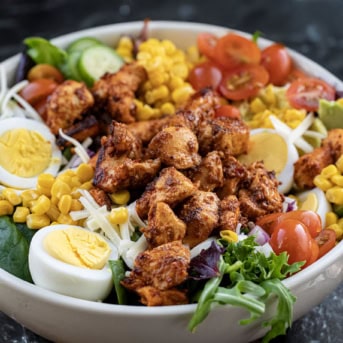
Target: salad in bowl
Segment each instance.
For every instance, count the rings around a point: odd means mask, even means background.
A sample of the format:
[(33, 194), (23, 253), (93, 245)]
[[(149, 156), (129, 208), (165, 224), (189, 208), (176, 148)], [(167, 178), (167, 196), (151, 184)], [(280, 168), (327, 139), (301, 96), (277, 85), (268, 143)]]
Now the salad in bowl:
[(1, 63), (0, 116), (0, 287), (1, 292), (0, 309), (50, 340), (68, 342), (112, 341), (117, 336), (122, 341), (162, 341), (202, 342), (229, 337), (236, 342), (247, 342), (260, 337), (266, 342), (285, 333), (295, 319), (304, 314), (319, 302), (342, 281), (343, 192), (343, 116), (342, 82), (318, 65), (281, 44), (269, 41), (260, 36), (209, 25), (172, 22), (152, 22), (146, 21), (106, 26), (78, 32), (49, 41), (41, 37), (29, 37), (24, 41), (25, 52)]

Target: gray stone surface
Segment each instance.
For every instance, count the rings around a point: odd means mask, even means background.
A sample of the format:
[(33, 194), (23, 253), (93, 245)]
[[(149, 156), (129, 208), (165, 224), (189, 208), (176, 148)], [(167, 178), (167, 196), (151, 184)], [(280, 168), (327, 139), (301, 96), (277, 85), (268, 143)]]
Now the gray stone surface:
[[(21, 42), (25, 37), (36, 35), (50, 38), (77, 30), (95, 26), (126, 21), (140, 20), (148, 17), (154, 20), (177, 20), (207, 23), (221, 25), (253, 33), (259, 29), (267, 39), (279, 41), (318, 62), (343, 80), (343, 31), (342, 26), (343, 0), (290, 0), (286, 1), (268, 0), (245, 1), (241, 0), (214, 0), (210, 1), (182, 0), (163, 1), (149, 0), (128, 0), (124, 1), (108, 0), (85, 1), (79, 0), (0, 0), (0, 61), (20, 51), (22, 47)], [(321, 304), (295, 323), (286, 336), (275, 339), (273, 342), (321, 343), (343, 343), (343, 284)], [(22, 343), (47, 342), (0, 312), (0, 343), (15, 342)]]

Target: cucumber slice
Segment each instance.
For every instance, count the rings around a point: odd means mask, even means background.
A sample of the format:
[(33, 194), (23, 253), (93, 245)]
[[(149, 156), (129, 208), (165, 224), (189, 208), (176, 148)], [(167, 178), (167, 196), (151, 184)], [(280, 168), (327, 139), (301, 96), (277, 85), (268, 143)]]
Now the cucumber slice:
[(67, 51), (69, 54), (75, 52), (81, 52), (88, 48), (92, 46), (99, 45), (103, 45), (103, 43), (99, 40), (95, 38), (91, 37), (85, 37), (78, 39), (73, 42), (68, 46)]
[(81, 54), (81, 52), (75, 51), (68, 55), (67, 64), (68, 75), (69, 77), (70, 78), (77, 81), (82, 81), (82, 78), (80, 73), (78, 69), (78, 65)]
[(88, 86), (92, 86), (95, 80), (97, 80), (107, 72), (113, 73), (119, 70), (124, 63), (123, 59), (115, 52), (115, 50), (107, 46), (101, 45), (90, 47), (83, 51), (80, 57), (78, 65), (78, 69), (82, 78), (87, 84)]

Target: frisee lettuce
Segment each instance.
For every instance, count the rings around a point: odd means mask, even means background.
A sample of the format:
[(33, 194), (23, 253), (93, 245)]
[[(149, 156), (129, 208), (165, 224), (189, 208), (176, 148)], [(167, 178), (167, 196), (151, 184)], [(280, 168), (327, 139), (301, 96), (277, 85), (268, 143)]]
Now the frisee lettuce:
[[(237, 243), (228, 243), (224, 240), (218, 241), (217, 246), (225, 248), (224, 253), (219, 256), (217, 264), (219, 273), (207, 281), (197, 300), (197, 308), (188, 325), (189, 331), (194, 331), (199, 324), (207, 317), (214, 305), (229, 305), (243, 307), (249, 311), (250, 317), (240, 321), (240, 325), (246, 325), (259, 318), (265, 313), (266, 303), (271, 296), (275, 296), (278, 302), (276, 315), (270, 320), (263, 323), (264, 327), (271, 327), (263, 339), (263, 343), (269, 342), (272, 338), (286, 333), (287, 328), (291, 326), (293, 313), (293, 305), (296, 299), (280, 280), (298, 271), (304, 263), (300, 262), (290, 265), (287, 263), (288, 257), (286, 253), (282, 253), (278, 255), (271, 253), (268, 257), (254, 248), (258, 245), (254, 242), (254, 237), (249, 237)], [(209, 252), (213, 257), (213, 248), (209, 247)], [(202, 261), (207, 253), (204, 250)], [(193, 268), (193, 274), (196, 269)]]

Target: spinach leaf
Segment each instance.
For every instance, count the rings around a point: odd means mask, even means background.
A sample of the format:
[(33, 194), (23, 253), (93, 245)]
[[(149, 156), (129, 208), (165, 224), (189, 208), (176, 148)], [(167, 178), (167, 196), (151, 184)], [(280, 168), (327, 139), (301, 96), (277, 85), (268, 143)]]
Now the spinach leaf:
[(114, 287), (117, 298), (118, 304), (127, 304), (126, 293), (125, 288), (121, 285), (120, 281), (124, 279), (125, 275), (125, 269), (124, 262), (120, 259), (116, 260), (110, 260), (109, 263), (112, 272), (112, 276), (114, 284)]
[(0, 267), (12, 274), (26, 281), (32, 282), (32, 281), (28, 266), (28, 258), (29, 244), (27, 240), (21, 232), (17, 228), (10, 218), (6, 216), (2, 216), (0, 219)]

